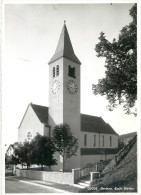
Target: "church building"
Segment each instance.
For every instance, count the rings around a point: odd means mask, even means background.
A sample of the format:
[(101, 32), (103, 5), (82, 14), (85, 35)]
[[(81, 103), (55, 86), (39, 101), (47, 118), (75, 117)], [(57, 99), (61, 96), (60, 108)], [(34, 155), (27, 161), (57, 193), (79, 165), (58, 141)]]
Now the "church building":
[[(49, 64), (49, 107), (47, 107), (30, 103), (27, 108), (27, 109), (19, 126), (18, 133), (18, 142), (22, 142), (26, 140), (31, 140), (38, 133), (42, 135), (50, 136), (51, 132), (55, 125), (63, 123), (67, 123), (69, 125), (72, 132), (73, 136), (77, 138), (79, 146), (76, 156), (72, 156), (69, 160), (68, 158), (65, 165), (65, 170), (69, 171), (74, 168), (81, 168), (93, 163), (98, 162), (102, 160), (107, 160), (113, 158), (117, 152), (118, 146), (118, 135), (111, 126), (104, 121), (101, 117), (92, 116), (80, 113), (80, 92), (81, 88), (80, 83), (81, 76), (80, 75), (81, 63), (75, 54), (72, 45), (68, 32), (65, 22), (63, 27), (57, 47), (55, 52), (53, 56), (50, 60), (48, 64)], [(53, 170), (58, 170), (58, 171), (62, 169), (62, 159), (58, 153), (56, 153), (55, 157), (57, 160), (58, 165), (50, 167)]]

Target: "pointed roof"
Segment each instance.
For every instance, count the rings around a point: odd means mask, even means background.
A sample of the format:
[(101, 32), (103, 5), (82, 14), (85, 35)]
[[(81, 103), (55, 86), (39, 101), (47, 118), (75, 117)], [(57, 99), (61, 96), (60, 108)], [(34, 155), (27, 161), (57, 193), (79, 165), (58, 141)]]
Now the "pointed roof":
[(50, 64), (55, 61), (61, 58), (62, 57), (64, 57), (79, 64), (81, 64), (81, 63), (77, 57), (76, 56), (73, 49), (69, 35), (67, 29), (65, 22), (64, 20), (64, 24), (60, 37), (55, 53), (51, 59), (48, 64)]

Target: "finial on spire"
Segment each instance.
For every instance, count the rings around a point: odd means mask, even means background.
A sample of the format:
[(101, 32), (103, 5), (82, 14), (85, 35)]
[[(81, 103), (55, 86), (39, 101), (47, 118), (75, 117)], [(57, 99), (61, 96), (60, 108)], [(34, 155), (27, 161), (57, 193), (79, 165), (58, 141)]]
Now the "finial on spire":
[(66, 20), (64, 20), (64, 24), (66, 24)]

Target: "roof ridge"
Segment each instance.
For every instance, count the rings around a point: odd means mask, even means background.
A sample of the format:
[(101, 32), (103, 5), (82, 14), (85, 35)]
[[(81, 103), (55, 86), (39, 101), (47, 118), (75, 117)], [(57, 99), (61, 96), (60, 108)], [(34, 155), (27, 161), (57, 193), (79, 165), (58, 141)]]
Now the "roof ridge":
[(101, 118), (102, 120), (104, 119), (100, 116), (96, 116), (88, 114), (80, 113), (82, 115), (91, 116), (92, 117)]
[(49, 107), (36, 104), (33, 104), (33, 103), (29, 105), (33, 106), (31, 105), (35, 106), (33, 105), (41, 107), (49, 108)]

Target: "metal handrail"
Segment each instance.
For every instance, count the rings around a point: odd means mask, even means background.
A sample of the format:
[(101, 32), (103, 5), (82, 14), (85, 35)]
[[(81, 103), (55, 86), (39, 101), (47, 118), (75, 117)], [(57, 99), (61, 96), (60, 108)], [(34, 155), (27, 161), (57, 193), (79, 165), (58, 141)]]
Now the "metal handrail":
[(115, 160), (117, 165), (121, 160), (122, 158), (123, 160), (123, 158), (129, 151), (133, 145), (136, 141), (137, 140), (137, 136), (136, 134), (132, 140), (130, 140), (130, 141), (127, 145), (120, 150), (118, 154), (115, 155)]

